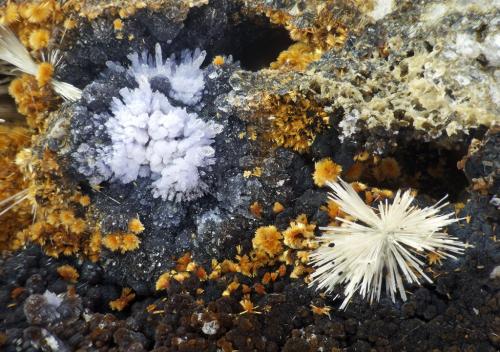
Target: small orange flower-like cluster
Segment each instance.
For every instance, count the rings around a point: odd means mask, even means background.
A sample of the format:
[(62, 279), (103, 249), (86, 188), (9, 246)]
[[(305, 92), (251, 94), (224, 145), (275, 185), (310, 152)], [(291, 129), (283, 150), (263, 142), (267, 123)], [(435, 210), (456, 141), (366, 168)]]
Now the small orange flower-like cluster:
[(63, 280), (68, 281), (74, 283), (76, 283), (79, 277), (79, 275), (76, 269), (70, 265), (62, 265), (57, 268), (57, 271), (59, 275)]
[(155, 289), (158, 291), (161, 290), (165, 290), (169, 288), (170, 286), (171, 274), (168, 272), (161, 274), (157, 280), (155, 285)]
[(246, 314), (244, 313), (253, 314), (261, 314), (261, 312), (257, 310), (258, 308), (258, 306), (254, 306), (254, 305), (251, 301), (249, 295), (246, 295), (245, 298), (244, 298), (239, 302), (243, 309), (243, 311), (239, 314)]
[(145, 228), (144, 226), (138, 217), (131, 219), (128, 224), (128, 230), (133, 233), (135, 234), (139, 234), (143, 232)]
[(140, 244), (140, 240), (137, 234), (144, 232), (144, 226), (138, 218), (134, 218), (129, 221), (128, 226), (128, 232), (118, 232), (106, 235), (102, 240), (102, 244), (107, 248), (112, 251), (117, 251), (119, 250), (122, 254), (126, 252), (131, 251), (138, 249)]
[(326, 206), (322, 206), (320, 209), (326, 212), (331, 220), (336, 220), (337, 217), (344, 217), (345, 214), (341, 211), (340, 206), (334, 201), (330, 199), (330, 200), (327, 201), (327, 205)]
[(113, 21), (114, 30), (116, 31), (120, 31), (123, 30), (124, 27), (123, 22), (121, 19), (118, 18)]
[(320, 104), (311, 97), (300, 93), (292, 92), (281, 96), (269, 94), (263, 97), (261, 108), (264, 114), (270, 117), (271, 125), (267, 136), (279, 146), (287, 147), (299, 152), (305, 152), (313, 142), (317, 134), (326, 128), (328, 121), (328, 115)]
[(313, 178), (314, 182), (317, 186), (322, 187), (328, 182), (335, 182), (342, 171), (342, 167), (334, 162), (329, 158), (325, 158), (315, 163), (315, 170), (313, 174)]
[(281, 52), (278, 57), (275, 61), (271, 63), (270, 67), (273, 69), (289, 69), (297, 71), (304, 71), (311, 62), (317, 61), (321, 57), (322, 51), (316, 49), (312, 47), (308, 44), (299, 42), (292, 45), (287, 49)]
[(330, 312), (332, 309), (332, 307), (330, 306), (324, 305), (320, 307), (312, 304), (310, 306), (313, 313), (313, 314), (318, 315), (324, 315), (329, 317), (330, 319)]
[(429, 265), (440, 264), (441, 264), (441, 260), (445, 257), (443, 255), (436, 252), (429, 252), (427, 255), (427, 260)]
[(290, 248), (295, 249), (312, 249), (317, 247), (317, 243), (312, 241), (314, 238), (314, 231), (317, 226), (313, 224), (309, 224), (307, 218), (304, 214), (300, 214), (296, 220), (291, 222), (289, 227), (283, 232), (284, 244)]
[(39, 50), (47, 47), (49, 43), (50, 35), (49, 31), (45, 29), (37, 29), (32, 32), (29, 38), (29, 46), (35, 50)]
[(249, 209), (251, 214), (256, 218), (261, 218), (262, 216), (262, 210), (263, 212), (262, 206), (258, 201), (254, 201), (256, 202), (252, 203)]
[(121, 311), (127, 307), (134, 299), (135, 297), (135, 293), (130, 288), (126, 287), (122, 289), (121, 296), (115, 300), (109, 302), (109, 305), (111, 309), (117, 311)]
[(213, 62), (212, 60), (213, 65), (218, 66), (222, 66), (225, 62), (225, 60), (223, 56), (218, 55), (214, 57)]
[(266, 226), (260, 227), (256, 230), (255, 235), (252, 241), (253, 247), (258, 250), (262, 251), (272, 258), (279, 254), (283, 251), (283, 247), (281, 241), (283, 237), (282, 235), (275, 226), (271, 225), (272, 226)]
[(280, 213), (285, 210), (284, 205), (279, 202), (275, 202), (272, 209), (273, 213), (277, 214)]
[(38, 70), (36, 77), (37, 82), (40, 88), (44, 86), (51, 81), (52, 77), (54, 73), (54, 68), (52, 64), (48, 62), (44, 62), (39, 65)]

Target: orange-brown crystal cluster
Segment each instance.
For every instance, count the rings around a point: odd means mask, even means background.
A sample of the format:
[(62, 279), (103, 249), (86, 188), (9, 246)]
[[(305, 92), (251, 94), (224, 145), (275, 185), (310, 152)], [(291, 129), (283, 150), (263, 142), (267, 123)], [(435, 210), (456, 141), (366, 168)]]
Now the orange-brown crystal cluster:
[[(35, 134), (45, 131), (50, 111), (56, 108), (56, 102), (48, 85), (41, 86), (35, 77), (23, 74), (11, 82), (9, 92), (15, 99), (19, 112), (25, 115), (29, 130), (24, 128), (2, 127), (6, 136), (24, 135), (24, 142), (1, 138), (11, 146), (2, 148), (0, 153), (10, 153), (6, 162), (11, 172), (1, 179), (6, 179), (5, 186), (11, 188), (10, 193), (23, 191), (25, 199), (18, 207), (10, 210), (0, 217), (0, 223), (6, 223), (3, 247), (12, 250), (19, 249), (29, 241), (40, 245), (48, 255), (55, 256), (83, 253), (93, 260), (97, 259), (101, 245), (101, 234), (94, 221), (90, 220), (87, 209), (90, 203), (90, 198), (74, 190), (74, 185), (67, 185), (54, 154), (47, 149), (39, 150), (38, 146), (41, 134)], [(8, 198), (9, 194), (2, 194), (0, 201)], [(17, 224), (21, 221), (23, 226), (16, 225), (12, 218), (17, 218)], [(7, 171), (7, 167), (0, 172)], [(21, 213), (18, 209), (24, 209)], [(27, 221), (28, 216), (31, 221)]]
[[(248, 254), (243, 254), (241, 246), (237, 246), (237, 254), (234, 260), (226, 259), (220, 262), (212, 258), (210, 274), (206, 272), (203, 267), (192, 261), (189, 253), (178, 259), (175, 269), (164, 273), (156, 280), (156, 290), (164, 290), (169, 288), (173, 280), (181, 282), (194, 274), (200, 281), (221, 279), (224, 274), (224, 280), (236, 273), (251, 277), (259, 276), (261, 281), (251, 288), (244, 284), (240, 284), (234, 275), (222, 295), (227, 297), (239, 288), (246, 297), (252, 290), (261, 295), (265, 293), (265, 286), (288, 274), (292, 278), (296, 279), (311, 272), (311, 268), (306, 267), (309, 251), (317, 247), (314, 235), (316, 225), (308, 223), (306, 216), (302, 214), (295, 220), (282, 232), (273, 225), (258, 227), (252, 240), (253, 248)], [(262, 272), (258, 270), (267, 267), (271, 270)], [(246, 307), (250, 307), (249, 302), (244, 302)]]
[(316, 243), (312, 241), (314, 238), (314, 231), (316, 227), (314, 224), (309, 224), (307, 218), (304, 214), (300, 214), (296, 220), (291, 222), (289, 227), (283, 232), (284, 244), (290, 248), (295, 249), (310, 249), (316, 247)]
[(364, 23), (361, 12), (367, 10), (367, 4), (372, 1), (360, 0), (312, 0), (306, 4), (306, 11), (310, 12), (309, 16), (313, 17), (312, 22), (305, 26), (298, 26), (292, 15), (283, 11), (270, 8), (265, 9), (266, 14), (272, 23), (283, 25), (290, 33), (291, 38), (296, 41), (304, 43), (324, 51), (334, 48), (341, 48), (344, 44), (349, 33), (358, 31)]
[(59, 166), (53, 153), (46, 149), (40, 156), (31, 149), (26, 149), (17, 154), (16, 161), (21, 171), (28, 181), (28, 201), (33, 210), (33, 222), (27, 227), (16, 233), (11, 243), (13, 249), (19, 248), (28, 242), (33, 242), (41, 246), (47, 254), (56, 257), (63, 255), (74, 255), (83, 251), (91, 260), (96, 260), (100, 251), (100, 231), (90, 219), (86, 208), (89, 203), (88, 197), (73, 189), (62, 176)]
[[(19, 113), (25, 116), (28, 126), (38, 132), (44, 131), (46, 127), (45, 125), (49, 112), (55, 109), (56, 104), (58, 100), (54, 95), (50, 86), (46, 84), (40, 85), (39, 81), (36, 77), (26, 74), (22, 74), (11, 82), (9, 88), (9, 93), (15, 100)], [(41, 78), (45, 79), (46, 77)]]
[(292, 44), (289, 48), (281, 52), (276, 60), (269, 65), (273, 69), (289, 69), (297, 71), (304, 71), (310, 63), (316, 61), (320, 59), (323, 51), (312, 48), (309, 44), (299, 42), (299, 43)]
[(374, 182), (393, 181), (397, 180), (401, 175), (401, 169), (396, 159), (391, 157), (380, 158), (380, 157), (372, 155), (366, 152), (362, 152), (354, 157), (355, 163), (346, 172), (345, 176), (348, 181), (357, 181), (362, 179)]
[(372, 1), (342, 1), (334, 0), (318, 1), (314, 0), (306, 2), (304, 11), (309, 12), (307, 16), (301, 13), (303, 17), (313, 17), (312, 21), (306, 25), (300, 27), (293, 14), (287, 11), (266, 6), (258, 6), (257, 9), (266, 14), (272, 23), (283, 26), (289, 31), (291, 39), (297, 42), (281, 53), (276, 61), (271, 64), (271, 68), (282, 68), (303, 71), (310, 63), (319, 59), (325, 51), (332, 49), (339, 49), (343, 47), (350, 32), (358, 32), (363, 23), (361, 11), (367, 11), (367, 4)]
[(0, 208), (0, 212), (4, 212), (0, 217), (0, 250), (8, 250), (12, 249), (12, 241), (15, 233), (29, 225), (32, 219), (31, 210), (31, 205), (25, 200), (20, 199), (26, 196), (28, 185), (15, 162), (17, 153), (29, 144), (31, 137), (28, 129), (21, 127), (6, 125), (0, 125)]
[(112, 310), (121, 311), (127, 307), (134, 299), (135, 297), (135, 293), (130, 288), (126, 287), (122, 289), (121, 296), (115, 300), (109, 302), (109, 305)]
[(57, 271), (59, 275), (63, 280), (68, 281), (74, 283), (76, 283), (79, 277), (79, 274), (75, 268), (70, 265), (62, 265), (57, 268)]
[(313, 142), (317, 133), (325, 129), (328, 122), (328, 115), (319, 103), (310, 96), (294, 92), (283, 95), (279, 95), (269, 94), (263, 97), (261, 110), (269, 117), (271, 127), (268, 136), (276, 145), (290, 148), (298, 152), (306, 152)]
[(281, 241), (283, 237), (276, 227), (271, 225), (272, 226), (267, 226), (259, 227), (256, 231), (255, 235), (252, 241), (253, 247), (262, 251), (270, 257), (274, 257), (279, 254), (283, 251), (283, 247)]
[(178, 259), (176, 263), (175, 269), (173, 269), (160, 275), (156, 282), (155, 286), (157, 291), (162, 290), (167, 290), (170, 286), (171, 280), (174, 280), (178, 282), (182, 282), (192, 274), (196, 276), (200, 281), (204, 281), (208, 279), (208, 275), (203, 267), (196, 264), (191, 258), (191, 254), (188, 252)]
[(322, 187), (328, 182), (335, 182), (340, 175), (342, 171), (342, 167), (334, 162), (329, 158), (325, 158), (315, 163), (315, 170), (313, 174), (313, 178), (314, 182), (317, 186)]
[(102, 240), (102, 244), (108, 249), (112, 251), (120, 251), (122, 254), (126, 252), (131, 251), (138, 249), (140, 244), (140, 240), (137, 235), (144, 231), (144, 226), (138, 218), (134, 218), (129, 221), (128, 226), (127, 232), (118, 232), (109, 234), (105, 236)]

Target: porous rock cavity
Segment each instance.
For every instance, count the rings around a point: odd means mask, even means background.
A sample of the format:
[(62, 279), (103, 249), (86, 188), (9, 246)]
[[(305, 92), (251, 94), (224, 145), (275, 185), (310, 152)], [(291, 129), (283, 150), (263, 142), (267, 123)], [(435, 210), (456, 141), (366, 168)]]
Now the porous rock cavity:
[[(342, 50), (332, 49), (324, 53), (320, 60), (311, 64), (304, 72), (259, 72), (251, 75), (241, 72), (236, 73), (231, 81), (236, 89), (227, 96), (228, 102), (241, 115), (251, 115), (265, 94), (283, 95), (283, 92), (310, 93), (312, 99), (322, 103), (326, 111), (334, 112), (338, 115), (332, 125), (341, 133), (341, 139), (365, 141), (363, 135), (375, 136), (367, 146), (374, 149), (390, 145), (403, 128), (412, 131), (413, 139), (434, 140), (438, 139), (459, 140), (472, 131), (482, 126), (489, 126), (500, 117), (499, 102), (499, 63), (500, 41), (498, 27), (500, 20), (500, 9), (496, 1), (429, 1), (417, 3), (394, 2), (389, 14), (389, 1), (377, 1), (376, 5), (381, 7), (380, 20), (375, 21), (371, 15), (360, 15), (355, 23), (346, 22), (347, 27), (354, 28)], [(293, 15), (293, 8), (284, 6), (281, 10)]]

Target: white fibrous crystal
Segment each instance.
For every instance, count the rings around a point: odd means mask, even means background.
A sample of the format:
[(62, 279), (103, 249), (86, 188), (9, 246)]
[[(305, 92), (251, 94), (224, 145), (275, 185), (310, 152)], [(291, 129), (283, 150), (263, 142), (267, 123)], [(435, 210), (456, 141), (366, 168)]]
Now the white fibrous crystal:
[(204, 51), (202, 52), (196, 50), (192, 55), (186, 51), (183, 52), (181, 58), (181, 63), (174, 69), (170, 78), (171, 87), (170, 96), (175, 99), (183, 102), (188, 105), (192, 105), (198, 103), (201, 98), (201, 92), (204, 87), (204, 82), (201, 70), (199, 69), (206, 55)]
[[(198, 49), (192, 54), (186, 50), (182, 53), (180, 63), (176, 64), (174, 56), (163, 62), (160, 45), (157, 45), (154, 59), (144, 51), (140, 57), (137, 53), (129, 55), (131, 65), (126, 72), (134, 77), (138, 84), (137, 89), (121, 88), (119, 97), (114, 97), (110, 107), (110, 115), (105, 124), (106, 130), (111, 140), (112, 145), (101, 147), (97, 160), (86, 160), (91, 164), (87, 176), (92, 177), (90, 173), (97, 169), (99, 175), (95, 181), (101, 181), (109, 178), (125, 183), (129, 183), (141, 177), (150, 177), (153, 185), (153, 196), (172, 201), (190, 200), (202, 195), (208, 186), (200, 179), (205, 169), (215, 163), (213, 143), (215, 136), (222, 131), (222, 126), (212, 121), (206, 122), (195, 113), (188, 112), (185, 107), (174, 106), (170, 98), (188, 105), (195, 105), (201, 100), (204, 87), (203, 73), (200, 67), (206, 55)], [(169, 84), (168, 97), (162, 92), (153, 90), (151, 80), (159, 77)], [(120, 69), (120, 65), (108, 62), (108, 67), (116, 71)], [(86, 149), (83, 143), (79, 149)]]
[(447, 234), (443, 229), (459, 220), (453, 212), (441, 214), (441, 210), (448, 204), (441, 201), (431, 206), (419, 209), (414, 203), (414, 197), (409, 190), (402, 192), (397, 190), (391, 205), (387, 200), (379, 203), (378, 209), (368, 206), (349, 183), (341, 180), (335, 183), (327, 183), (333, 189), (330, 197), (349, 218), (336, 217), (341, 225), (323, 227), (324, 233), (318, 240), (320, 246), (308, 255), (315, 269), (311, 276), (312, 281), (310, 285), (316, 285), (320, 289), (325, 289), (327, 293), (331, 292), (339, 285), (343, 285), (345, 298), (340, 308), (345, 309), (355, 292), (372, 302), (380, 300), (383, 285), (393, 302), (398, 291), (403, 301), (408, 300), (403, 282), (420, 284), (422, 280), (433, 282), (423, 269), (426, 252), (436, 254), (442, 258), (454, 258), (465, 251), (469, 246), (458, 239)]

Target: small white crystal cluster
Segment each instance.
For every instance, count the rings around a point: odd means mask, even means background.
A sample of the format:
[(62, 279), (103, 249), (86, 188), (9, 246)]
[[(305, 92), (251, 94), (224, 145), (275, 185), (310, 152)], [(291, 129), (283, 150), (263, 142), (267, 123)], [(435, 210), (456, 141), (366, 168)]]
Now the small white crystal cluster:
[(358, 122), (360, 115), (359, 111), (355, 109), (354, 108), (351, 112), (346, 114), (344, 119), (339, 123), (339, 127), (342, 131), (342, 132), (339, 136), (339, 140), (344, 143), (345, 138), (349, 138), (357, 132), (358, 132), (358, 128), (356, 127), (356, 123)]
[(394, 10), (395, 5), (394, 0), (375, 0), (374, 3), (373, 9), (369, 14), (373, 19), (377, 21), (383, 18)]
[(170, 85), (169, 97), (188, 105), (193, 105), (198, 103), (201, 99), (205, 83), (204, 81), (203, 72), (200, 68), (206, 56), (206, 52), (197, 49), (192, 53), (188, 50), (183, 51), (180, 58), (180, 62), (177, 64), (174, 56), (170, 57), (164, 63), (160, 45), (156, 44), (154, 58), (144, 51), (140, 57), (138, 53), (129, 54), (128, 58), (131, 64), (127, 72), (134, 76), (138, 81), (144, 79), (148, 80), (159, 76), (168, 78)]
[[(475, 35), (468, 33), (457, 33), (455, 43), (452, 43), (449, 48), (455, 52), (447, 52), (446, 54), (451, 57), (458, 55), (471, 59), (477, 59), (482, 53), (487, 60), (489, 65), (493, 67), (497, 67), (500, 66), (500, 30), (495, 30), (487, 34), (482, 42), (478, 41)], [(497, 22), (497, 25), (500, 25), (500, 18)]]
[[(201, 179), (203, 169), (215, 163), (213, 143), (215, 137), (223, 127), (213, 122), (205, 122), (195, 113), (189, 113), (183, 105), (192, 106), (200, 102), (204, 86), (203, 72), (200, 68), (206, 54), (197, 49), (192, 55), (187, 51), (183, 52), (179, 63), (172, 57), (163, 62), (161, 48), (157, 43), (154, 60), (146, 51), (140, 56), (136, 53), (129, 55), (131, 64), (126, 73), (134, 77), (139, 86), (135, 89), (125, 88), (120, 89), (120, 97), (114, 97), (110, 107), (111, 115), (105, 123), (106, 130), (111, 140), (112, 144), (101, 149), (98, 162), (101, 166), (99, 170), (104, 179), (118, 180), (123, 183), (129, 183), (140, 177), (150, 177), (153, 181), (153, 196), (172, 201), (191, 200), (203, 194), (207, 186)], [(168, 97), (162, 92), (153, 90), (151, 82), (153, 78), (159, 78), (168, 83)], [(115, 63), (108, 63), (108, 68), (125, 73), (125, 68)], [(102, 170), (103, 163), (108, 170)]]

